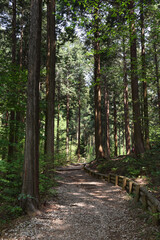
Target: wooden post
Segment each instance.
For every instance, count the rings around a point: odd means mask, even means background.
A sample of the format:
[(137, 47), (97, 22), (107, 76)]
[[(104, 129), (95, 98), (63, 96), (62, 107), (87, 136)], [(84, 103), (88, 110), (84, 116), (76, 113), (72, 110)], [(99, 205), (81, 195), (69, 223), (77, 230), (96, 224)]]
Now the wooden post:
[(134, 200), (136, 202), (138, 202), (140, 197), (140, 185), (136, 185), (135, 195)]
[(112, 175), (108, 174), (108, 183), (110, 183), (110, 180), (111, 176)]
[(125, 190), (126, 186), (126, 178), (123, 178), (123, 181), (122, 190)]
[(133, 184), (130, 180), (129, 183), (129, 194), (133, 193), (132, 192), (132, 186)]
[(115, 186), (119, 185), (118, 184), (118, 175), (116, 175), (115, 178)]
[(145, 192), (143, 196), (142, 194), (142, 204), (145, 211), (147, 208), (147, 195), (146, 197)]

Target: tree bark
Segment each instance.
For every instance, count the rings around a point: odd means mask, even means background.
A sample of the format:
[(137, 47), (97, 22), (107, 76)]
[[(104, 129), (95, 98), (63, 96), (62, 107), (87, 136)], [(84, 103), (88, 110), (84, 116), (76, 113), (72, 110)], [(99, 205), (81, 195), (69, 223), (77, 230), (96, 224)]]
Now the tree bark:
[[(13, 79), (14, 81), (16, 58), (16, 0), (12, 0), (12, 69)], [(9, 124), (10, 128), (9, 133), (9, 139), (8, 156), (8, 161), (11, 161), (13, 157), (14, 152), (15, 134), (15, 113), (13, 109), (10, 113), (10, 119)], [(13, 91), (13, 89), (10, 90)]]
[(157, 90), (158, 102), (158, 106), (159, 120), (159, 126), (160, 124), (160, 90), (159, 75), (158, 63), (157, 48), (155, 40), (156, 42), (156, 40), (155, 38), (154, 45), (154, 54), (155, 68), (155, 73), (157, 85)]
[[(46, 104), (48, 103), (48, 99), (49, 87), (49, 82), (50, 66), (50, 46), (51, 42), (50, 37), (50, 13), (49, 4), (49, 0), (47, 0), (47, 53), (46, 70)], [(45, 117), (45, 136), (44, 151), (45, 155), (47, 152), (47, 133), (48, 119), (47, 108), (46, 106)]]
[(129, 21), (130, 37), (130, 45), (131, 65), (131, 83), (132, 93), (133, 111), (134, 131), (134, 136), (135, 154), (137, 154), (135, 155), (144, 153), (144, 148), (142, 134), (141, 128), (140, 109), (139, 99), (138, 90), (138, 83), (137, 64), (137, 58), (136, 39), (135, 19), (134, 12), (134, 1), (130, 1), (129, 8), (130, 13), (129, 17), (130, 17)]
[(12, 0), (12, 14), (13, 12), (12, 21), (12, 64), (14, 65), (16, 61), (16, 0)]
[(23, 176), (22, 197), (22, 207), (28, 212), (37, 210), (39, 206), (39, 89), (40, 67), (40, 60), (41, 26), (41, 0), (31, 0), (31, 16), (30, 29), (29, 52), (28, 57), (29, 61), (28, 70), (28, 75), (27, 98), (27, 105), (26, 128), (25, 150), (24, 157), (24, 172)]
[(14, 152), (15, 135), (15, 112), (13, 111), (10, 112), (9, 127), (9, 139), (8, 154), (8, 162), (11, 162), (13, 158)]
[(80, 125), (81, 121), (81, 106), (80, 91), (81, 91), (80, 86), (80, 82), (79, 84), (79, 92), (78, 107), (78, 153), (77, 151), (78, 155), (78, 161), (80, 161), (80, 141), (81, 127), (81, 123)]
[(126, 55), (125, 46), (125, 41), (123, 36), (123, 74), (124, 78), (123, 76), (124, 86), (124, 110), (125, 126), (125, 133), (126, 149), (126, 154), (130, 154), (130, 134), (129, 119), (129, 115), (128, 98), (128, 88), (127, 71)]
[[(7, 110), (3, 115), (2, 121), (3, 129), (4, 127), (4, 132), (2, 138), (2, 142), (3, 140), (3, 138), (5, 142), (5, 140), (8, 136), (8, 122), (9, 114)], [(7, 150), (5, 145), (2, 149), (2, 160), (5, 160), (6, 158)]]
[[(20, 41), (19, 58), (20, 75), (20, 83), (23, 80), (22, 77), (23, 59), (23, 42), (24, 30), (23, 21), (22, 19), (21, 26)], [(21, 131), (20, 126), (22, 122), (22, 119), (24, 115), (24, 111), (20, 110), (22, 111), (16, 111), (16, 121), (15, 132), (16, 130), (15, 139), (15, 143), (18, 144), (20, 140), (20, 134), (21, 136), (20, 131)], [(23, 90), (18, 90), (17, 93), (19, 95), (23, 94)], [(16, 151), (18, 151), (19, 145), (16, 147)], [(20, 101), (18, 98), (18, 103), (20, 106)], [(24, 12), (23, 10), (22, 14), (22, 16)]]
[(105, 115), (106, 125), (105, 123), (106, 129), (106, 137), (105, 152), (105, 156), (108, 160), (110, 157), (110, 142), (109, 127), (109, 113), (110, 115), (109, 110), (109, 99), (108, 90), (105, 84), (104, 90), (105, 90), (104, 94), (105, 98)]
[(123, 138), (123, 155), (125, 155), (125, 136), (124, 131), (122, 136)]
[(118, 138), (119, 142), (118, 140), (119, 146), (119, 156), (121, 153), (121, 127), (120, 123), (118, 124), (119, 130), (119, 138), (118, 136), (119, 140)]
[(68, 162), (69, 158), (69, 93), (67, 93), (67, 97), (66, 101), (67, 99), (66, 107), (67, 111), (66, 122), (66, 157)]
[(147, 90), (146, 73), (146, 66), (145, 49), (145, 40), (144, 25), (143, 2), (143, 0), (141, 0), (141, 9), (140, 7), (141, 15), (141, 48), (141, 52), (142, 70), (143, 88), (143, 97), (144, 119), (144, 134), (145, 144), (145, 148), (148, 149), (150, 148), (149, 143), (149, 126), (148, 109), (148, 99)]
[[(19, 62), (20, 66), (20, 70), (22, 70), (23, 62), (23, 43), (24, 31), (23, 22), (22, 20), (21, 27), (21, 32), (20, 37), (21, 35), (20, 40), (20, 48), (19, 52), (20, 58)], [(23, 12), (22, 13), (23, 15)]]
[(115, 92), (114, 95), (114, 100), (113, 98), (114, 106), (114, 155), (117, 156), (118, 141), (117, 132), (117, 110), (116, 103)]
[(95, 145), (96, 155), (96, 159), (99, 159), (104, 158), (104, 155), (102, 143), (102, 134), (101, 115), (101, 92), (100, 73), (100, 52), (99, 33), (99, 25), (98, 12), (97, 8), (95, 8), (94, 17), (95, 24), (94, 43), (94, 71), (95, 89)]
[[(16, 132), (15, 137), (15, 143), (18, 144), (19, 142), (20, 128), (21, 114), (21, 112), (20, 111), (16, 111), (16, 124), (15, 128)], [(18, 150), (17, 146), (15, 150), (18, 151)]]
[(58, 81), (58, 88), (57, 86), (58, 94), (57, 98), (58, 96), (57, 100), (58, 102), (57, 111), (57, 142), (56, 149), (56, 153), (59, 154), (59, 140), (60, 126), (60, 84)]
[(48, 15), (49, 24), (48, 22), (49, 28), (48, 26), (49, 32), (48, 51), (49, 56), (47, 57), (49, 58), (48, 63), (49, 64), (48, 75), (47, 104), (47, 120), (46, 125), (47, 123), (46, 130), (46, 152), (48, 164), (47, 169), (48, 167), (47, 171), (52, 170), (54, 166), (54, 118), (55, 98), (55, 72), (56, 52), (56, 45), (55, 26), (55, 0), (48, 0), (47, 5), (47, 9), (49, 16)]

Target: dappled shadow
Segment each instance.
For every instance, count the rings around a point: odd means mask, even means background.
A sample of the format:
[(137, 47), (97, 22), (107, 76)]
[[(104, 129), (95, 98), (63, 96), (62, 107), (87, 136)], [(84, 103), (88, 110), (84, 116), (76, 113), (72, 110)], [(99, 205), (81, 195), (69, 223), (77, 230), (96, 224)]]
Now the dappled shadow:
[[(78, 196), (79, 194), (79, 199), (87, 200), (87, 197), (91, 197), (93, 201), (98, 201), (103, 204), (108, 201), (112, 201), (113, 203), (117, 201), (118, 200), (113, 197), (117, 194), (119, 194), (119, 202), (122, 200), (126, 200), (126, 196), (123, 195), (125, 194), (121, 194), (122, 192), (120, 188), (121, 187), (116, 186), (116, 187), (111, 184), (108, 183), (94, 178), (85, 173), (81, 174), (80, 175), (79, 171), (75, 171), (73, 176), (72, 174), (71, 176), (69, 172), (57, 173), (60, 174), (62, 180), (60, 182), (66, 185), (72, 185), (72, 188), (77, 192), (67, 192), (68, 195), (74, 195)], [(85, 192), (84, 196), (83, 197), (83, 192)]]
[[(58, 193), (56, 198), (49, 202), (42, 215), (34, 217), (28, 222), (23, 222), (14, 229), (14, 234), (10, 233), (13, 238), (2, 238), (5, 239), (21, 239), (71, 240), (108, 240), (106, 239), (113, 240), (152, 240), (155, 238), (149, 238), (151, 235), (151, 230), (142, 219), (137, 218), (128, 207), (128, 199), (126, 193), (122, 192), (120, 187), (108, 183), (102, 180), (96, 179), (81, 170), (67, 171), (57, 171), (57, 173), (59, 186), (57, 188)], [(15, 235), (18, 238), (14, 238)]]

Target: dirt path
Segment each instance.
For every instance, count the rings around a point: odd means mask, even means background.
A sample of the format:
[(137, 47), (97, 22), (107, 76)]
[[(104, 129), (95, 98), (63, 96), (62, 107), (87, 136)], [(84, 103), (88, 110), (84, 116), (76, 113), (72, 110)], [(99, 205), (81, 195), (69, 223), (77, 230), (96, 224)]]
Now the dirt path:
[(58, 171), (57, 174), (59, 177), (59, 185), (57, 189), (58, 193), (58, 197), (52, 201), (49, 202), (49, 205), (41, 215), (21, 222), (12, 229), (6, 231), (0, 239), (9, 239), (11, 240), (16, 239), (20, 240), (25, 239), (58, 240), (136, 240), (156, 240), (160, 239), (160, 234), (158, 238), (158, 228), (151, 225), (142, 210), (138, 208), (131, 207), (131, 202), (125, 192), (122, 192), (120, 188), (109, 184), (101, 180), (94, 179), (82, 170), (62, 169), (67, 171)]

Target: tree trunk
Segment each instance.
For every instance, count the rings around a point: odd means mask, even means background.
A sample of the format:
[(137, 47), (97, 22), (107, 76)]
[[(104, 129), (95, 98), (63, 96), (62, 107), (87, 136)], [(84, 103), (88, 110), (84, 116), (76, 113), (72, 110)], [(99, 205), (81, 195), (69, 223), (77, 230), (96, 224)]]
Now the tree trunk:
[(27, 105), (26, 128), (25, 150), (24, 159), (24, 172), (23, 176), (22, 197), (22, 206), (27, 212), (34, 211), (39, 207), (39, 89), (40, 67), (40, 60), (41, 26), (41, 0), (31, 0), (31, 15), (30, 30), (29, 53), (28, 57), (29, 61), (28, 70), (28, 76), (27, 99)]
[(58, 97), (57, 102), (58, 100), (57, 113), (57, 142), (56, 149), (56, 153), (59, 154), (59, 139), (60, 125), (60, 84), (58, 81), (58, 87), (57, 88), (58, 92), (58, 96), (56, 97)]
[(107, 89), (105, 84), (104, 90), (105, 90), (104, 94), (105, 98), (105, 117), (106, 125), (105, 123), (106, 129), (106, 137), (105, 152), (105, 156), (108, 160), (110, 157), (110, 142), (109, 127), (109, 102), (108, 89)]
[(121, 128), (120, 123), (118, 124), (119, 130), (119, 142), (118, 140), (119, 146), (119, 155), (121, 155)]
[(155, 39), (154, 44), (154, 53), (155, 67), (155, 73), (157, 85), (157, 89), (158, 101), (158, 105), (159, 119), (159, 126), (160, 124), (160, 90), (159, 75), (158, 63), (157, 48), (155, 40), (156, 41)]
[(78, 107), (78, 153), (77, 151), (78, 155), (78, 161), (80, 161), (80, 141), (81, 127), (81, 123), (80, 125), (81, 119), (81, 105), (80, 92), (81, 88), (80, 90), (80, 82), (79, 84), (79, 92)]
[(21, 35), (20, 40), (20, 48), (19, 52), (20, 58), (19, 65), (20, 63), (20, 70), (22, 70), (23, 62), (23, 41), (24, 33), (23, 20), (21, 24), (22, 25), (21, 28), (21, 32), (20, 37)]
[[(3, 129), (3, 131), (1, 131), (1, 136), (0, 153), (0, 158), (2, 162), (5, 161), (6, 161), (6, 157), (8, 146), (6, 144), (6, 139), (8, 139), (8, 119), (9, 115), (7, 110), (6, 113), (5, 111), (1, 117), (1, 126)], [(12, 168), (10, 168), (10, 163), (7, 168), (7, 172), (3, 171), (0, 170), (0, 173), (1, 179), (8, 179), (8, 173), (12, 174)], [(8, 160), (10, 160), (9, 158)], [(7, 156), (8, 158), (8, 155)]]
[[(14, 79), (15, 72), (16, 56), (16, 0), (12, 0), (12, 32), (12, 69), (13, 67), (12, 73), (14, 77), (12, 78)], [(10, 120), (9, 124), (10, 128), (9, 133), (9, 139), (8, 156), (8, 161), (11, 161), (13, 157), (14, 152), (15, 134), (15, 112), (12, 110), (10, 113)], [(13, 89), (10, 90), (13, 91)]]
[(94, 71), (95, 89), (95, 145), (96, 155), (96, 159), (99, 159), (104, 158), (104, 154), (102, 144), (102, 135), (101, 116), (101, 92), (100, 73), (100, 52), (99, 33), (99, 26), (98, 11), (99, 10), (95, 9), (94, 16), (95, 25), (94, 42), (95, 40), (94, 47)]
[(144, 26), (144, 22), (143, 5), (143, 0), (141, 0), (141, 9), (140, 7), (141, 13), (141, 54), (142, 66), (142, 70), (143, 88), (143, 99), (144, 117), (144, 134), (145, 144), (145, 148), (148, 149), (150, 148), (149, 143), (149, 127), (148, 110), (148, 101), (147, 90), (146, 73), (146, 67), (145, 50), (145, 41)]
[(140, 109), (139, 99), (138, 90), (138, 83), (137, 64), (137, 58), (136, 39), (135, 21), (134, 10), (134, 1), (130, 1), (129, 7), (130, 13), (130, 20), (129, 24), (130, 30), (130, 45), (131, 65), (131, 83), (132, 93), (133, 111), (134, 131), (134, 136), (135, 152), (136, 156), (138, 154), (144, 153), (144, 148), (142, 134), (141, 128)]
[(125, 142), (124, 131), (122, 136), (123, 138), (123, 155), (125, 155)]
[(10, 112), (9, 127), (9, 139), (8, 154), (8, 162), (11, 162), (12, 158), (13, 160), (14, 151), (15, 135), (15, 112), (13, 111)]
[(129, 115), (128, 98), (128, 88), (127, 71), (126, 55), (125, 46), (125, 41), (123, 36), (123, 72), (124, 78), (123, 76), (124, 82), (124, 110), (125, 126), (125, 133), (126, 149), (126, 154), (130, 154), (130, 134), (129, 119)]
[(117, 132), (117, 110), (116, 103), (115, 92), (114, 95), (114, 100), (113, 98), (114, 104), (114, 155), (117, 156), (118, 141)]
[[(19, 112), (18, 110), (16, 113), (16, 124), (15, 128), (16, 132), (15, 137), (15, 143), (18, 144), (19, 142), (20, 128), (21, 114), (20, 110)], [(15, 150), (18, 151), (18, 150), (17, 146)]]
[(47, 9), (49, 16), (48, 15), (49, 24), (48, 22), (49, 28), (48, 26), (49, 31), (49, 35), (50, 41), (48, 42), (49, 46), (48, 45), (49, 57), (48, 55), (49, 59), (48, 79), (47, 108), (47, 117), (46, 136), (46, 151), (48, 164), (47, 169), (47, 171), (52, 170), (54, 166), (54, 116), (55, 100), (54, 102), (55, 96), (55, 71), (56, 51), (56, 45), (55, 26), (55, 0), (48, 0), (47, 6), (48, 10)]
[(69, 158), (69, 93), (67, 93), (67, 101), (66, 106), (67, 110), (66, 123), (66, 157), (68, 162)]
[[(46, 103), (48, 103), (48, 99), (49, 87), (49, 82), (50, 66), (50, 46), (51, 42), (50, 37), (50, 13), (49, 4), (49, 0), (47, 0), (47, 53), (46, 70)], [(44, 151), (45, 155), (47, 152), (47, 134), (48, 118), (47, 109), (46, 107), (45, 116), (45, 136)]]
[[(9, 114), (7, 110), (3, 115), (2, 122), (2, 123), (4, 130), (3, 136), (1, 136), (2, 138), (2, 142), (3, 140), (4, 138), (4, 143), (8, 136), (8, 122)], [(4, 145), (2, 149), (2, 160), (5, 160), (6, 159), (7, 149), (5, 145)]]
[[(20, 140), (20, 134), (21, 136), (20, 131), (21, 131), (20, 126), (22, 122), (22, 118), (24, 115), (24, 111), (16, 111), (16, 121), (15, 132), (16, 130), (15, 139), (15, 143), (18, 144)], [(23, 40), (24, 32), (23, 21), (22, 19), (21, 26), (20, 41), (19, 58), (20, 75), (20, 83), (22, 80), (22, 71), (21, 73), (23, 66)], [(23, 90), (19, 90), (17, 91), (19, 95), (23, 94)], [(16, 147), (16, 151), (18, 151), (19, 145)], [(18, 104), (20, 104), (20, 100), (18, 98)], [(23, 11), (22, 14), (23, 16)]]
[(12, 61), (13, 65), (15, 64), (16, 60), (16, 0), (12, 0), (12, 14), (13, 12), (12, 21)]

